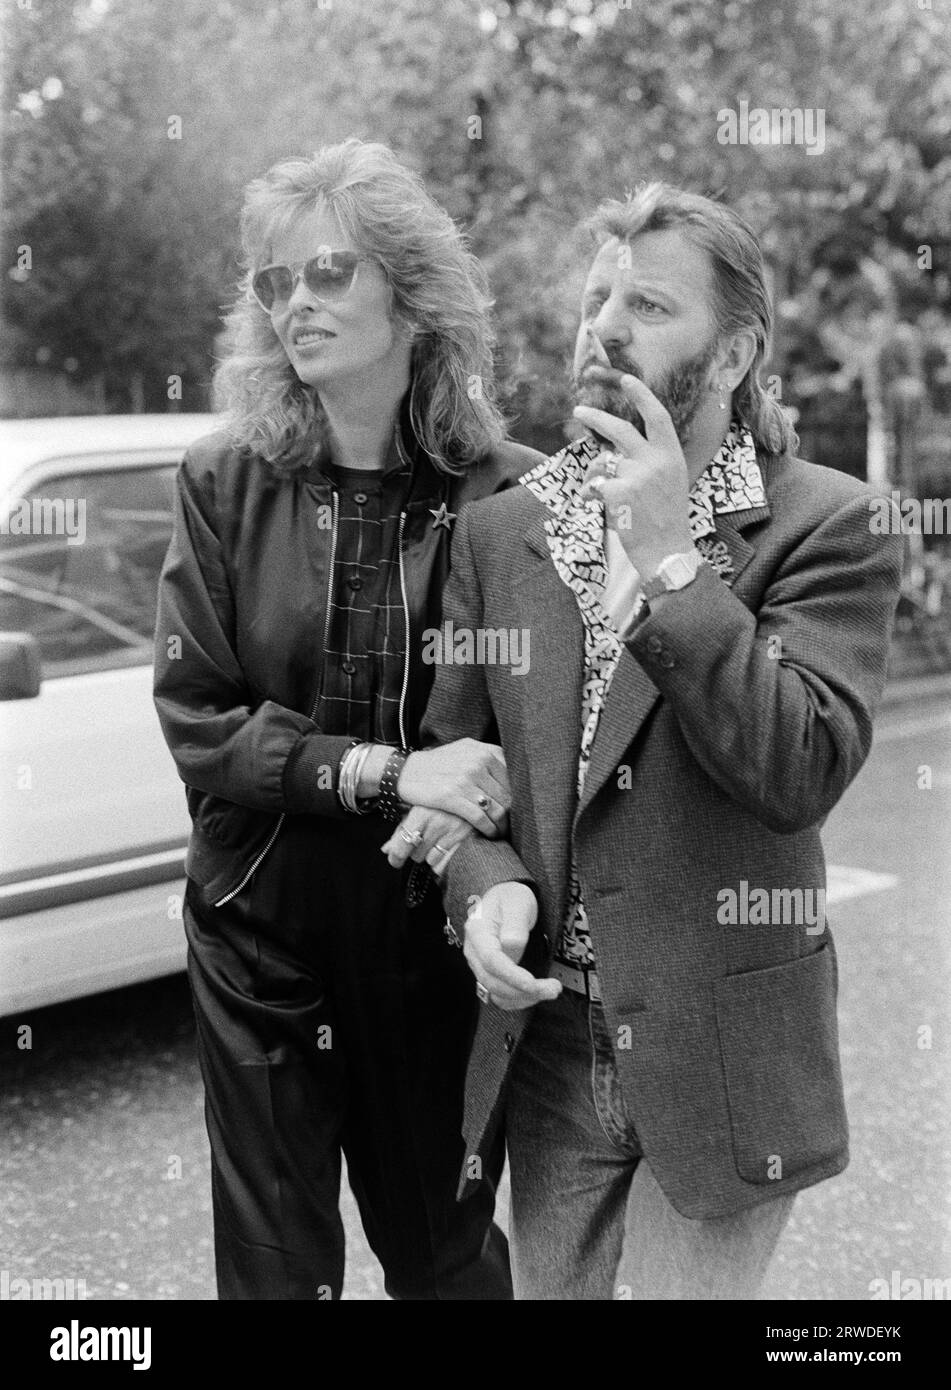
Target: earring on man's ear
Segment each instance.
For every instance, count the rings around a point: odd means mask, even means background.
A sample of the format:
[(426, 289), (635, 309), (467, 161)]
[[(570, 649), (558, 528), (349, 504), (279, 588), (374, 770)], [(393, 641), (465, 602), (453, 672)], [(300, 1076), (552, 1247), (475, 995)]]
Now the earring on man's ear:
[(723, 397), (723, 386), (718, 384), (718, 405), (720, 410), (727, 410), (727, 404)]

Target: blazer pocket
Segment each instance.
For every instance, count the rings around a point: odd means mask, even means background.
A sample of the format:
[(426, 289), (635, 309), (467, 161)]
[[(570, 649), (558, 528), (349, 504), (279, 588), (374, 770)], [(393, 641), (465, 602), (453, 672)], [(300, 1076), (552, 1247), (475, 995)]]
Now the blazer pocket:
[(834, 952), (825, 945), (811, 955), (777, 966), (726, 977), (715, 983), (715, 1001), (721, 1056), (724, 1071), (736, 1168), (742, 1179), (759, 1184), (776, 1183), (847, 1153), (848, 1136), (838, 1047)]

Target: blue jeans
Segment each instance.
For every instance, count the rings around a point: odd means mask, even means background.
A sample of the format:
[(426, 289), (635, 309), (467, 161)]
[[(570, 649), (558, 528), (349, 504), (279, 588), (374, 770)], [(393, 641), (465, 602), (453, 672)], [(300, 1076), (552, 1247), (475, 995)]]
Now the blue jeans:
[(511, 1249), (517, 1300), (736, 1299), (756, 1297), (770, 1259), (791, 1211), (794, 1195), (774, 1198), (730, 1217), (700, 1220), (683, 1217), (669, 1204), (647, 1165), (622, 1093), (602, 1005), (566, 989), (556, 1001), (536, 1006), (512, 1067), (505, 1113), (511, 1180)]

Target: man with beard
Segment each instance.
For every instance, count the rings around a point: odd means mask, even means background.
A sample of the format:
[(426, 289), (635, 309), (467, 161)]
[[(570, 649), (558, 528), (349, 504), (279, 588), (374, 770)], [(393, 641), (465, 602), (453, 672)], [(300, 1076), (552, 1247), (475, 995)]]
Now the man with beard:
[[(574, 366), (583, 438), (522, 476), (520, 488), (470, 507), (456, 529), (443, 617), (458, 627), (530, 633), (531, 667), (523, 676), (496, 665), (447, 664), (439, 668), (422, 735), (438, 744), (465, 737), (502, 743), (511, 787), (510, 842), (466, 838), (449, 857), (427, 832), (424, 810), (410, 810), (403, 829), (423, 836), (412, 852), (444, 876), (450, 925), (464, 940), (482, 1007), (468, 1074), (465, 1122), (468, 1158), (460, 1191), (472, 1190), (503, 1116), (510, 1155), (515, 1296), (542, 1299), (738, 1298), (755, 1296), (798, 1190), (841, 1172), (849, 1158), (838, 1049), (835, 952), (823, 911), (825, 873), (819, 828), (867, 757), (901, 571), (901, 539), (870, 533), (868, 489), (848, 476), (794, 458), (795, 437), (783, 412), (758, 381), (773, 320), (761, 252), (751, 229), (726, 206), (655, 183), (598, 209), (591, 223), (599, 246), (585, 285)], [(407, 856), (407, 838), (396, 834), (384, 849), (395, 864)]]

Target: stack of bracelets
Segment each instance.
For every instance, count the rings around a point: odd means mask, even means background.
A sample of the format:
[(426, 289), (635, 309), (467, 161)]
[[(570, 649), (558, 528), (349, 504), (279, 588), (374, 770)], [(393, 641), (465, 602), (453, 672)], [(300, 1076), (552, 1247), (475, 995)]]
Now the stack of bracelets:
[[(364, 815), (377, 810), (387, 821), (398, 822), (409, 811), (410, 806), (399, 798), (397, 786), (400, 775), (409, 756), (414, 750), (410, 748), (392, 748), (381, 775), (378, 797), (360, 799), (357, 794), (360, 776), (373, 744), (354, 742), (345, 751), (339, 766), (337, 791), (339, 800), (348, 812)], [(413, 865), (407, 885), (406, 900), (408, 905), (414, 907), (420, 904), (434, 879), (430, 865), (424, 862)]]
[(339, 766), (337, 791), (339, 800), (346, 810), (356, 814), (367, 814), (376, 807), (376, 798), (364, 799), (362, 804), (357, 795), (357, 789), (361, 772), (372, 747), (370, 743), (353, 742), (345, 751)]

